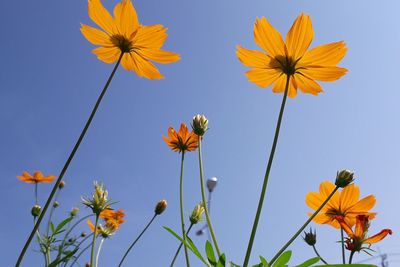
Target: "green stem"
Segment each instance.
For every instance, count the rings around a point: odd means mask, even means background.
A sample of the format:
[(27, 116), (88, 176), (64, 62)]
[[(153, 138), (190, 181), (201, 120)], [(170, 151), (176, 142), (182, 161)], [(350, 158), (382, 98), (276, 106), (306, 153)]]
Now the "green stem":
[(38, 205), (38, 183), (35, 183), (35, 187), (34, 191), (35, 195), (35, 205)]
[(202, 155), (201, 136), (199, 136), (198, 139), (198, 154), (199, 160), (200, 178), (201, 192), (203, 205), (204, 207), (206, 220), (208, 225), (208, 228), (210, 232), (215, 248), (219, 258), (221, 254), (217, 241), (212, 224), (207, 205), (206, 199), (204, 186), (203, 169)]
[(331, 198), (339, 188), (337, 185), (335, 188), (321, 205), (312, 215), (303, 225), (292, 237), (276, 254), (269, 262), (270, 265), (272, 265), (275, 261), (286, 249), (298, 236), (298, 235), (302, 233), (302, 232), (307, 226), (321, 210)]
[(60, 191), (59, 187), (55, 195), (53, 204), (50, 210), (49, 216), (47, 224), (47, 228), (46, 233), (47, 237), (49, 235), (50, 227), (51, 220), (55, 209), (54, 203), (58, 200), (58, 196)]
[[(180, 210), (181, 226), (182, 234), (184, 242), (186, 243), (186, 233), (185, 226), (184, 207), (183, 188), (184, 165), (184, 159), (185, 151), (182, 151), (181, 163), (180, 176)], [(187, 267), (191, 266), (190, 265), (188, 250), (186, 246), (184, 247), (186, 263)]]
[(256, 233), (258, 224), (262, 209), (268, 182), (270, 172), (278, 139), (282, 120), (288, 92), (290, 77), (291, 76), (287, 75), (285, 89), (282, 101), (275, 132), (273, 143), (271, 149), (269, 158), (263, 183), (260, 197), (257, 210), (254, 221), (248, 245), (243, 267), (247, 267), (248, 265), (252, 249), (252, 248)]
[(343, 228), (341, 228), (341, 242), (342, 258), (343, 263), (344, 265), (346, 261), (345, 256), (345, 252), (344, 241), (344, 237)]
[(99, 245), (96, 257), (96, 263), (95, 267), (98, 267), (99, 257), (102, 247), (102, 246), (104, 242), (105, 238), (102, 238)]
[(86, 133), (92, 121), (101, 102), (118, 67), (122, 58), (123, 54), (122, 52), (102, 91), (83, 129), (76, 143), (62, 169), (55, 184), (38, 219), (37, 222), (33, 228), (31, 233), (28, 238), (19, 256), (15, 266), (19, 267), (30, 244), (36, 232), (39, 227), (42, 220), (55, 194), (62, 179), (68, 168)]
[[(89, 248), (91, 244), (90, 244), (82, 250), (81, 251), (78, 255), (79, 256), (73, 257), (75, 258), (73, 262), (70, 266), (74, 266), (72, 265), (77, 261), (80, 256), (85, 251)], [(82, 244), (89, 238), (94, 234), (92, 233), (88, 235), (81, 240), (76, 247), (77, 248), (79, 249)], [(70, 259), (70, 257), (64, 264), (63, 266), (66, 267)]]
[(89, 244), (83, 249), (81, 251), (78, 255), (74, 260), (70, 266), (71, 267), (74, 265), (75, 265), (75, 264), (80, 257), (86, 250), (90, 248), (91, 244), (91, 243)]
[(129, 253), (130, 251), (138, 241), (144, 233), (152, 223), (157, 216), (157, 214), (155, 214), (146, 226), (139, 235), (130, 246), (125, 253), (120, 262), (118, 266), (119, 267), (121, 267), (126, 257)]
[(96, 243), (97, 231), (99, 220), (99, 214), (96, 214), (95, 224), (94, 228), (94, 232), (92, 242), (91, 253), (90, 262), (90, 266), (92, 267), (94, 262), (94, 252)]
[(316, 248), (315, 245), (311, 246), (313, 247), (314, 251), (316, 254), (325, 265), (328, 265), (328, 263), (321, 257)]
[(351, 251), (349, 260), (349, 264), (352, 264), (352, 262), (355, 251)]
[[(170, 267), (174, 267), (173, 266), (181, 249), (183, 245), (183, 243), (181, 242), (176, 252), (172, 261), (170, 265)], [(191, 223), (186, 233), (186, 235), (188, 235), (194, 224), (192, 223)]]

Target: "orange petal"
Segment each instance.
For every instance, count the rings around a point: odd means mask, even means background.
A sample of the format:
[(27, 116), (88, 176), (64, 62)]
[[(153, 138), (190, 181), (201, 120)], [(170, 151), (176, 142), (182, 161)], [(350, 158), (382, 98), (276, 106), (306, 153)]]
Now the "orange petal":
[[(320, 207), (325, 200), (327, 198), (323, 198), (320, 193), (315, 192), (311, 192), (307, 194), (306, 199), (306, 203), (311, 209), (316, 210)], [(327, 210), (329, 206), (328, 203), (321, 209), (321, 212), (323, 212)]]
[(126, 36), (130, 36), (137, 30), (139, 26), (139, 22), (137, 14), (135, 9), (133, 5), (130, 0), (122, 0), (122, 2), (117, 4), (114, 9), (114, 13), (115, 21), (119, 28), (122, 34)]
[(347, 73), (348, 69), (332, 66), (308, 66), (304, 69), (301, 69), (300, 72), (305, 75), (313, 79), (321, 81), (326, 81), (328, 82), (337, 80)]
[(264, 50), (273, 57), (280, 55), (286, 55), (286, 48), (283, 40), (281, 35), (268, 21), (265, 17), (260, 18), (262, 19), (257, 18), (254, 27), (254, 36), (256, 44)]
[(270, 57), (264, 53), (256, 50), (250, 50), (242, 47), (238, 45), (236, 48), (237, 48), (236, 54), (239, 59), (244, 65), (248, 67), (267, 68), (270, 66), (272, 58)]
[(362, 214), (367, 212), (375, 206), (376, 200), (375, 196), (371, 195), (370, 195), (366, 197), (365, 197), (349, 208), (347, 212), (358, 213)]
[(255, 68), (246, 72), (246, 75), (250, 81), (254, 83), (263, 88), (267, 87), (277, 80), (281, 74), (282, 73), (274, 69), (269, 69)]
[(132, 43), (133, 41), (135, 47), (142, 48), (147, 48), (160, 49), (165, 41), (167, 37), (167, 28), (164, 28), (163, 25), (157, 24), (159, 25), (141, 26), (139, 27), (137, 31), (132, 40)]
[(364, 243), (371, 244), (376, 243), (383, 239), (384, 238), (389, 234), (392, 235), (392, 230), (390, 229), (385, 229), (375, 235), (370, 237), (364, 241)]
[(126, 66), (129, 66), (129, 69), (135, 71), (138, 76), (147, 78), (152, 80), (156, 79), (160, 79), (165, 78), (152, 63), (144, 58), (138, 54), (134, 52), (133, 52), (129, 54), (128, 55), (127, 53), (128, 57), (123, 57), (122, 61), (122, 65), (126, 68)]
[(310, 16), (303, 14), (299, 15), (293, 24), (286, 37), (286, 44), (289, 55), (295, 60), (296, 60), (303, 56), (309, 47), (313, 39), (314, 33)]
[(118, 31), (115, 24), (113, 19), (109, 12), (105, 9), (100, 0), (89, 0), (88, 3), (88, 9), (89, 17), (100, 27), (110, 35), (118, 33)]
[(342, 59), (348, 50), (344, 42), (340, 41), (341, 42), (337, 42), (318, 46), (306, 52), (297, 65), (300, 66), (316, 65), (323, 66), (334, 66), (338, 64)]
[(96, 56), (97, 54), (97, 58), (102, 61), (109, 64), (115, 62), (119, 59), (121, 52), (121, 51), (119, 48), (115, 47), (100, 47), (92, 50), (92, 54), (93, 52)]
[(305, 76), (298, 73), (299, 74), (295, 74), (295, 79), (298, 85), (300, 90), (304, 93), (308, 93), (313, 95), (317, 95), (322, 92), (323, 92), (322, 88), (318, 83), (311, 79)]
[(110, 40), (110, 37), (105, 32), (89, 26), (84, 24), (81, 24), (81, 29), (80, 27), (81, 32), (88, 41), (95, 45), (104, 46), (111, 46), (112, 44)]
[(136, 52), (146, 59), (159, 63), (165, 64), (175, 62), (181, 59), (179, 54), (163, 50), (157, 50), (145, 48), (142, 49), (137, 49)]
[(346, 186), (342, 191), (340, 195), (340, 209), (343, 211), (345, 211), (356, 203), (358, 202), (360, 195), (359, 187), (354, 184), (353, 184)]

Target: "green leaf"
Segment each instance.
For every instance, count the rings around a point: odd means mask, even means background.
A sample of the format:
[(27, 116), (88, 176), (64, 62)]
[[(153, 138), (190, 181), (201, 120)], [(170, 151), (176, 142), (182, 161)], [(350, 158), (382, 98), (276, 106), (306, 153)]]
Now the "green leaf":
[(61, 233), (60, 232), (66, 224), (68, 224), (73, 218), (74, 217), (69, 217), (58, 224), (55, 230), (55, 234)]
[(226, 261), (225, 254), (222, 254), (219, 258), (218, 262), (216, 266), (217, 267), (225, 267)]
[(208, 260), (211, 264), (213, 266), (215, 266), (217, 263), (213, 249), (213, 248), (210, 242), (207, 239), (205, 246), (206, 253)]
[(50, 227), (53, 234), (55, 233), (55, 228), (53, 222), (50, 222)]
[(376, 265), (366, 264), (331, 264), (327, 265), (316, 265), (313, 267), (328, 267), (326, 266), (333, 267), (377, 267)]
[(264, 266), (263, 263), (259, 263), (259, 264), (254, 265), (251, 267), (263, 267)]
[(308, 267), (318, 262), (320, 259), (319, 257), (316, 257), (312, 258), (308, 260), (307, 260), (301, 264), (296, 266), (299, 267)]
[(206, 266), (209, 266), (208, 262), (204, 259), (197, 248), (194, 244), (190, 239), (188, 236), (186, 242), (184, 241), (182, 237), (181, 237), (175, 232), (171, 229), (165, 226), (162, 227), (167, 230), (170, 233), (176, 238), (182, 242), (180, 243), (182, 243), (198, 257)]
[(261, 265), (262, 263), (261, 267), (270, 267), (270, 266), (265, 258), (261, 256), (259, 256), (259, 257), (261, 261)]
[(59, 263), (64, 262), (74, 255), (79, 249), (80, 248), (78, 248), (74, 249), (75, 250), (69, 252), (65, 257), (61, 258), (57, 258), (47, 266), (50, 267), (56, 267)]
[(274, 264), (273, 263), (273, 267), (285, 267), (288, 265), (286, 265), (289, 261), (291, 257), (292, 253), (290, 250), (281, 254)]

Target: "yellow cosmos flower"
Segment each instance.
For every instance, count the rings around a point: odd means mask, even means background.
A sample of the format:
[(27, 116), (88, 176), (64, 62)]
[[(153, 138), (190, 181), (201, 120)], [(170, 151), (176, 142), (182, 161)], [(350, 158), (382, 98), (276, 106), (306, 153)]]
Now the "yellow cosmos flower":
[(41, 183), (48, 183), (52, 182), (55, 178), (56, 177), (52, 175), (46, 176), (44, 176), (42, 172), (38, 171), (35, 171), (32, 176), (29, 172), (24, 171), (21, 176), (17, 176), (18, 179), (24, 182), (29, 183), (36, 183), (34, 184)]
[(190, 133), (186, 124), (182, 123), (179, 132), (175, 132), (177, 131), (172, 127), (169, 127), (168, 132), (168, 137), (167, 137), (163, 135), (163, 138), (166, 144), (174, 151), (178, 152), (193, 151), (197, 149), (198, 145), (198, 137), (193, 131), (191, 132)]
[(180, 60), (180, 56), (175, 53), (162, 50), (161, 48), (167, 37), (166, 30), (161, 24), (146, 26), (140, 24), (138, 18), (137, 14), (130, 0), (123, 0), (114, 7), (114, 17), (105, 9), (100, 0), (88, 0), (88, 6), (89, 16), (102, 30), (97, 29), (81, 23), (81, 31), (88, 41), (95, 45), (100, 46), (92, 51), (100, 60), (106, 63), (117, 62), (123, 52), (121, 63), (124, 68), (129, 71), (134, 71), (138, 76), (150, 79), (160, 79), (164, 77), (150, 61), (166, 64)]
[(261, 87), (267, 87), (273, 84), (272, 89), (273, 93), (281, 93), (285, 91), (285, 86), (289, 75), (288, 96), (292, 98), (296, 97), (298, 88), (304, 93), (316, 95), (323, 91), (321, 87), (316, 81), (334, 81), (338, 79), (346, 73), (347, 69), (336, 66), (346, 54), (347, 49), (344, 42), (337, 42), (318, 46), (310, 50), (308, 50), (313, 38), (314, 33), (310, 17), (304, 14), (300, 14), (293, 24), (286, 37), (286, 41), (284, 41), (281, 35), (268, 21), (265, 17), (257, 18), (254, 28), (254, 37), (256, 44), (265, 51), (250, 50), (237, 45), (237, 55), (240, 61), (246, 66), (253, 68), (245, 73), (249, 80)]
[[(319, 224), (329, 224), (336, 228), (340, 229), (340, 225), (335, 218), (340, 215), (346, 223), (351, 227), (355, 224), (357, 215), (367, 215), (371, 219), (373, 219), (377, 213), (369, 212), (374, 206), (376, 202), (375, 196), (370, 195), (360, 200), (360, 192), (359, 187), (354, 184), (352, 184), (345, 187), (341, 192), (337, 191), (333, 196), (317, 215), (313, 220), (315, 222)], [(317, 210), (335, 188), (334, 184), (328, 181), (320, 183), (319, 192), (311, 192), (306, 195), (306, 203), (312, 210)], [(307, 214), (311, 216), (312, 212)]]

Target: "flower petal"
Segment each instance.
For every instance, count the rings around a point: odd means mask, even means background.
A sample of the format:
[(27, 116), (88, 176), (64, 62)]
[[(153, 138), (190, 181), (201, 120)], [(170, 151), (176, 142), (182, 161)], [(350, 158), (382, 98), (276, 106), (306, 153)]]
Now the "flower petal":
[(93, 52), (96, 56), (97, 54), (98, 59), (106, 63), (110, 63), (109, 64), (117, 61), (118, 60), (121, 53), (121, 51), (119, 48), (115, 47), (100, 47), (92, 50), (92, 54)]
[(104, 46), (111, 46), (112, 44), (109, 35), (103, 31), (97, 29), (84, 24), (81, 24), (81, 29), (80, 27), (81, 32), (88, 41), (95, 45)]
[(160, 79), (164, 78), (164, 77), (152, 63), (145, 59), (140, 55), (134, 52), (132, 52), (124, 55), (121, 62), (122, 66), (127, 70), (135, 71), (138, 76), (147, 78), (152, 80), (155, 79)]
[(286, 55), (286, 48), (283, 40), (281, 35), (268, 21), (265, 17), (260, 18), (262, 19), (257, 18), (254, 27), (254, 36), (256, 44), (263, 49), (270, 55), (274, 57), (280, 55)]
[(314, 80), (325, 81), (333, 81), (337, 80), (347, 73), (348, 69), (332, 66), (312, 66), (310, 65), (305, 68), (300, 70), (301, 73)]
[(346, 186), (342, 191), (340, 195), (340, 210), (346, 212), (347, 209), (351, 207), (356, 203), (358, 202), (360, 196), (360, 192), (359, 187), (354, 184), (353, 184)]
[(236, 54), (239, 59), (244, 65), (248, 67), (267, 68), (270, 66), (272, 60), (269, 56), (262, 52), (255, 50), (250, 50), (242, 47), (238, 45), (236, 48), (237, 48)]
[(298, 61), (298, 66), (316, 65), (323, 66), (334, 66), (338, 64), (342, 59), (348, 50), (344, 42), (340, 41), (341, 42), (336, 42), (328, 44), (318, 46), (306, 52), (299, 62)]
[(371, 244), (376, 243), (383, 239), (384, 238), (389, 234), (392, 235), (392, 230), (390, 229), (384, 229), (377, 234), (370, 237), (364, 241), (364, 243)]
[[(329, 181), (325, 181), (320, 184), (320, 188), (319, 188), (321, 195), (322, 196), (324, 200), (330, 195), (335, 188), (335, 185)], [(337, 191), (336, 191), (327, 204), (330, 208), (338, 211), (340, 208), (339, 202), (340, 200), (340, 193)]]
[(282, 73), (274, 69), (272, 69), (255, 68), (246, 72), (246, 75), (250, 81), (254, 83), (263, 88), (267, 87), (277, 80), (281, 74)]
[(323, 92), (322, 88), (318, 83), (311, 79), (299, 73), (298, 73), (296, 74), (295, 75), (295, 79), (298, 85), (300, 90), (304, 93), (308, 93), (313, 95), (317, 95), (322, 92)]
[(132, 34), (137, 30), (139, 26), (139, 22), (137, 14), (135, 9), (133, 5), (130, 0), (122, 0), (122, 2), (117, 4), (114, 9), (114, 13), (115, 21), (119, 28), (122, 34), (123, 34), (128, 37)]
[[(327, 198), (323, 198), (320, 193), (315, 192), (311, 192), (307, 194), (306, 199), (306, 203), (311, 209), (316, 210), (318, 209), (325, 200)], [(327, 210), (328, 205), (325, 205), (321, 210), (321, 212), (323, 212)]]
[(141, 49), (138, 49), (135, 51), (143, 57), (147, 59), (158, 63), (165, 64), (171, 63), (180, 60), (180, 55), (176, 53), (163, 50), (157, 50), (145, 48)]
[(353, 205), (354, 206), (349, 207), (347, 212), (363, 214), (368, 213), (369, 210), (373, 208), (376, 202), (376, 200), (375, 196), (371, 195), (368, 196), (362, 199)]
[(137, 31), (132, 40), (132, 44), (133, 43), (135, 47), (143, 48), (147, 48), (160, 49), (165, 41), (167, 37), (167, 28), (164, 28), (163, 25), (158, 24), (156, 25), (144, 26), (140, 26)]
[(314, 33), (310, 16), (303, 14), (299, 15), (293, 24), (286, 37), (286, 44), (289, 55), (295, 60), (303, 56), (309, 47), (313, 39)]
[(118, 33), (116, 26), (112, 17), (109, 12), (105, 9), (100, 0), (89, 0), (88, 3), (88, 9), (89, 17), (100, 27), (110, 35), (115, 34), (113, 33)]
[(346, 233), (349, 237), (353, 237), (354, 235), (353, 230), (352, 232), (351, 226), (350, 226), (347, 224), (342, 216), (337, 216), (336, 215), (335, 220), (338, 221), (341, 227)]

